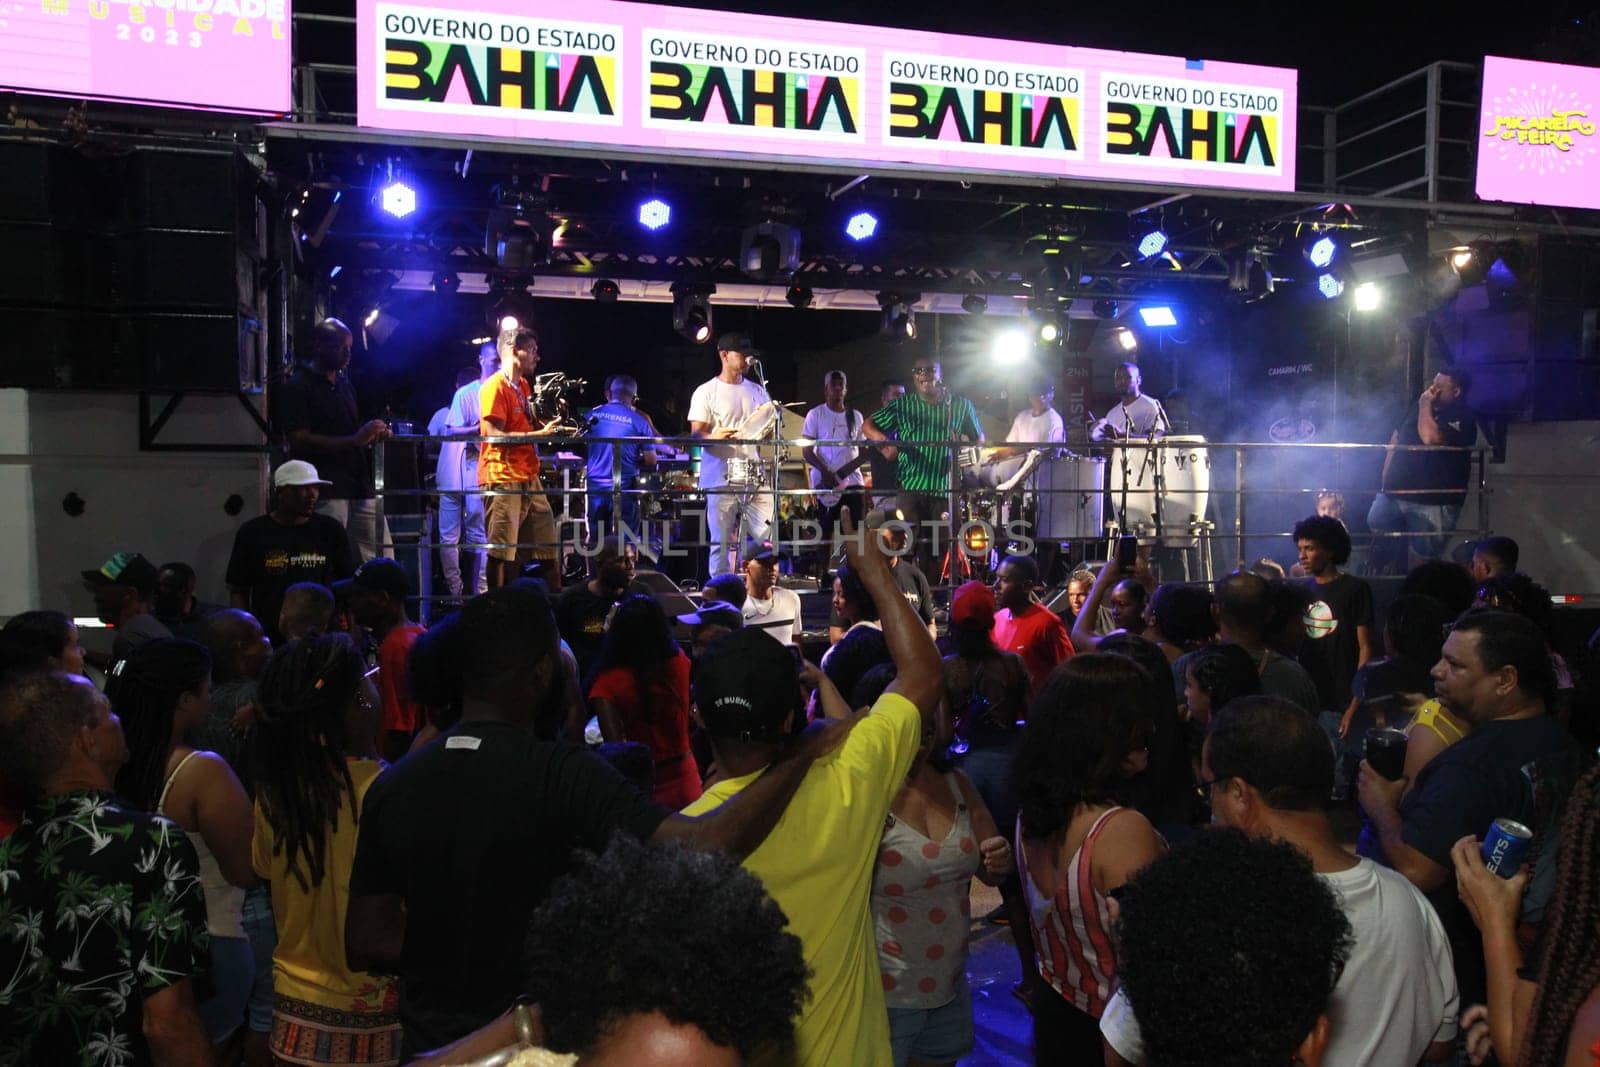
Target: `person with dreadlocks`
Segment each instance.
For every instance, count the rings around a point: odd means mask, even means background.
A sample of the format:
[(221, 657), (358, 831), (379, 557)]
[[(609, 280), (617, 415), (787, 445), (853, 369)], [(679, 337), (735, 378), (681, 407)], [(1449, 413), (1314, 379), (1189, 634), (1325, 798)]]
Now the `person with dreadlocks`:
[(246, 1006), (254, 974), (254, 955), (243, 924), (244, 891), (256, 881), (250, 862), (251, 807), (243, 787), (223, 756), (194, 748), (187, 739), (207, 721), (212, 660), (203, 645), (183, 639), (159, 638), (138, 646), (112, 666), (105, 691), (128, 739), (129, 759), (115, 778), (118, 793), (132, 806), (169, 818), (183, 828), (198, 857), (209, 931), (212, 994), (197, 1004), (208, 1037), (214, 1046), (226, 1045), (244, 1024)]
[(301, 1064), (397, 1064), (401, 1059), (396, 990), (392, 978), (351, 970), (345, 959), (344, 923), (359, 822), (367, 792), (384, 765), (371, 756), (379, 699), (360, 652), (346, 634), (310, 635), (275, 652), (261, 677), (255, 748), (257, 801), (254, 852), (255, 870), (270, 881), (278, 938), (274, 961), (275, 995), (270, 1049), (278, 1061)]
[[(1568, 797), (1559, 847), (1554, 901), (1545, 915), (1533, 961), (1525, 970), (1517, 933), (1524, 889), (1531, 876), (1526, 868), (1507, 880), (1485, 868), (1476, 837), (1463, 837), (1451, 850), (1460, 896), (1482, 934), (1488, 980), (1487, 1017), (1490, 1040), (1502, 1062), (1520, 1067), (1589, 1067), (1600, 1062), (1600, 765), (1594, 765), (1578, 780)], [(1472, 1062), (1482, 1062), (1477, 1048)]]

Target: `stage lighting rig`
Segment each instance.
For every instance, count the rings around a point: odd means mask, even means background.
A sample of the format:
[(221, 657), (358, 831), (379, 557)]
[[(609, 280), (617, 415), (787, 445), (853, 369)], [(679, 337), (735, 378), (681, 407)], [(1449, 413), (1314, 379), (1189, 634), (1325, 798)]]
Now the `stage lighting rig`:
[(1168, 328), (1177, 326), (1178, 320), (1174, 308), (1168, 304), (1148, 304), (1138, 306), (1138, 315), (1146, 328)]
[(1015, 366), (1027, 360), (1033, 348), (1032, 337), (1022, 329), (1012, 328), (996, 334), (991, 345), (991, 358), (997, 366)]
[(614, 279), (603, 278), (595, 281), (591, 287), (591, 295), (598, 303), (616, 303), (620, 296), (620, 287)]
[(1167, 249), (1169, 242), (1169, 236), (1161, 229), (1152, 229), (1142, 234), (1139, 238), (1137, 245), (1137, 251), (1141, 260), (1150, 260), (1163, 254)]
[(1133, 331), (1124, 327), (1119, 329), (1116, 336), (1121, 349), (1127, 352), (1135, 351), (1138, 347), (1138, 339)]
[(1383, 300), (1383, 292), (1375, 282), (1365, 282), (1356, 286), (1353, 292), (1353, 305), (1355, 310), (1361, 312), (1372, 312), (1377, 310), (1381, 307)]
[(879, 219), (869, 211), (858, 211), (850, 216), (845, 227), (845, 232), (853, 241), (860, 242), (872, 238), (877, 232), (879, 225)]
[(1319, 271), (1326, 271), (1339, 256), (1341, 250), (1339, 242), (1331, 235), (1323, 234), (1314, 237), (1306, 246), (1304, 252), (1305, 257), (1311, 266)]
[(877, 300), (882, 311), (880, 334), (882, 338), (892, 344), (916, 339), (917, 333), (914, 304), (922, 298), (918, 293), (905, 294), (889, 291), (880, 291), (877, 295)]
[(694, 344), (705, 344), (712, 338), (712, 316), (710, 298), (715, 292), (715, 284), (705, 283), (676, 282), (670, 287), (673, 298), (673, 329)]
[(411, 215), (417, 208), (417, 195), (414, 189), (404, 181), (394, 180), (384, 185), (380, 191), (379, 202), (384, 211), (396, 219), (403, 219)]
[(502, 285), (494, 290), (486, 314), (486, 321), (491, 333), (496, 334), (534, 324), (536, 317), (536, 306), (532, 297), (522, 287), (507, 287)]
[(800, 246), (800, 233), (797, 228), (788, 224), (768, 220), (746, 228), (742, 233), (739, 266), (742, 272), (758, 280), (771, 281), (777, 278), (792, 276), (799, 266)]
[(1345, 286), (1344, 280), (1334, 273), (1324, 273), (1319, 275), (1316, 282), (1317, 290), (1323, 298), (1330, 301), (1336, 299), (1343, 294)]
[(786, 290), (785, 297), (788, 303), (797, 310), (809, 308), (814, 303), (814, 292), (809, 286), (793, 285)]
[(1275, 287), (1274, 279), (1262, 255), (1257, 251), (1233, 253), (1229, 258), (1229, 290), (1244, 303), (1253, 303), (1273, 294)]
[(533, 268), (547, 262), (554, 244), (557, 222), (551, 218), (548, 198), (541, 193), (524, 189), (514, 180), (509, 184), (497, 185), (492, 192), (493, 204), (486, 223), (485, 251), (494, 258), (498, 269), (514, 274), (530, 272)]
[(961, 304), (963, 311), (970, 315), (982, 315), (987, 311), (988, 301), (985, 295), (974, 292), (969, 292), (962, 297)]

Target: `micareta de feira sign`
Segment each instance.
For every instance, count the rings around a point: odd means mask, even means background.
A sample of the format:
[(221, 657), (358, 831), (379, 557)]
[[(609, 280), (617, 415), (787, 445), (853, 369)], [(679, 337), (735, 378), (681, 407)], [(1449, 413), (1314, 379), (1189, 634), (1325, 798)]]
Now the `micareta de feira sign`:
[(1491, 57), (1485, 59), (1481, 113), (1477, 141), (1478, 162), (1476, 192), (1481, 199), (1552, 206), (1600, 209), (1600, 68)]
[(1297, 75), (1293, 70), (963, 36), (599, 0), (576, 5), (543, 0), (442, 0), (424, 5), (358, 0), (358, 123), (369, 129), (616, 149), (645, 157), (696, 156), (961, 174), (1076, 178), (1270, 190), (1294, 188)]

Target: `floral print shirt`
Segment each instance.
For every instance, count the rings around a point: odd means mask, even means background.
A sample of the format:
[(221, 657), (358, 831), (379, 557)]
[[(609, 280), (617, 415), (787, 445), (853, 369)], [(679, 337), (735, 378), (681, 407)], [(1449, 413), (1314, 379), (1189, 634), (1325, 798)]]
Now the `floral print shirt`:
[(116, 1067), (149, 1063), (150, 1055), (142, 1033), (142, 1000), (191, 976), (207, 957), (206, 914), (196, 855), (183, 830), (167, 819), (125, 807), (110, 792), (82, 791), (48, 798), (27, 808), (17, 831), (0, 843), (0, 1066), (46, 1064)]

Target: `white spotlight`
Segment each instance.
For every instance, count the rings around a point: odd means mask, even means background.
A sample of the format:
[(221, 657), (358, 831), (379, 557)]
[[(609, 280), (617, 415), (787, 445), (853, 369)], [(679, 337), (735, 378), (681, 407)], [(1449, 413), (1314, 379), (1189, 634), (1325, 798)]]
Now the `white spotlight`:
[(1123, 350), (1128, 351), (1134, 351), (1138, 346), (1138, 340), (1136, 335), (1130, 330), (1124, 328), (1117, 335), (1118, 341)]
[(1354, 309), (1361, 312), (1370, 312), (1378, 310), (1381, 306), (1383, 301), (1383, 293), (1376, 283), (1370, 282), (1365, 282), (1358, 285), (1353, 292)]
[(1018, 364), (1026, 360), (1032, 348), (1029, 336), (1021, 330), (1008, 330), (996, 335), (992, 341), (991, 354), (993, 361), (998, 365), (1009, 366)]

